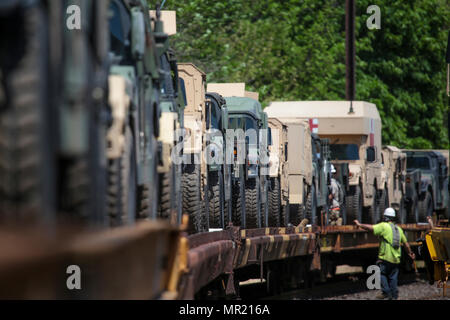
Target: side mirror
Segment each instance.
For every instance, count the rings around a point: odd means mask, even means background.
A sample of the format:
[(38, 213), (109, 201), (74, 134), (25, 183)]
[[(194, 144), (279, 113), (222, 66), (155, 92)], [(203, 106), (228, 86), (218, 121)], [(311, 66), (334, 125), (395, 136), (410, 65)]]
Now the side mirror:
[(371, 146), (366, 149), (366, 161), (369, 162), (375, 162), (376, 160), (376, 152), (375, 147)]
[(135, 59), (142, 59), (144, 55), (145, 51), (146, 39), (145, 29), (145, 25), (143, 13), (136, 8), (133, 8), (131, 12), (132, 28), (132, 54)]
[(210, 121), (211, 117), (210, 113), (211, 109), (210, 101), (206, 101), (205, 105), (206, 121), (206, 129), (209, 130), (210, 126)]
[(268, 129), (268, 144), (269, 146), (273, 145), (272, 138), (272, 132), (270, 126)]

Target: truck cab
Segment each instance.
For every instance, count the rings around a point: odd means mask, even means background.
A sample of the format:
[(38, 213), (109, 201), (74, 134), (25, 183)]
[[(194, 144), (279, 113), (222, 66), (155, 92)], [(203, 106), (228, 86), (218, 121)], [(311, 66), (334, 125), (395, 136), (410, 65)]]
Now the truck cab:
[(270, 112), (271, 116), (302, 119), (310, 121), (312, 129), (317, 131), (318, 137), (329, 139), (332, 164), (339, 168), (343, 164), (347, 164), (349, 170), (347, 195), (345, 200), (348, 221), (355, 219), (377, 224), (381, 216), (379, 204), (379, 200), (383, 187), (381, 180), (381, 119), (375, 105), (364, 101), (289, 101), (287, 102), (273, 102), (266, 108), (266, 112)]
[(268, 137), (262, 137), (262, 129), (267, 125), (267, 121), (264, 121), (264, 116), (261, 105), (257, 99), (257, 94), (251, 92), (245, 91), (245, 83), (227, 83), (223, 84), (211, 83), (208, 86), (208, 92), (216, 92), (223, 96), (226, 102), (228, 113), (227, 149), (233, 150), (233, 154), (230, 153), (232, 165), (232, 190), (233, 194), (232, 201), (232, 220), (235, 225), (239, 225), (245, 228), (255, 228), (262, 227), (267, 220), (266, 214), (268, 213), (264, 206), (267, 206), (267, 196), (264, 196), (265, 184), (266, 176), (262, 176), (261, 167), (268, 164), (267, 147), (261, 147), (261, 142)]
[(406, 151), (407, 157), (407, 171), (420, 170), (421, 176), (419, 192), (419, 211), (420, 221), (425, 222), (426, 216), (431, 216), (434, 211), (447, 217), (448, 217), (448, 168), (446, 159), (439, 151), (417, 151), (410, 150)]

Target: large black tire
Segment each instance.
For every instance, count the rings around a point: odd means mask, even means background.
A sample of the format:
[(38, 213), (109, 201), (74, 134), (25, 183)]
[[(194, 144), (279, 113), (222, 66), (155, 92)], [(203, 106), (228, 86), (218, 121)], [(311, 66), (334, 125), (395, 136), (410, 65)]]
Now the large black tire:
[(208, 180), (208, 186), (209, 190), (208, 194), (209, 214), (209, 223), (210, 227), (215, 228), (223, 228), (224, 207), (223, 186), (222, 172), (220, 171), (209, 173)]
[(382, 215), (387, 207), (388, 208), (390, 204), (389, 205), (389, 200), (388, 191), (385, 187), (385, 189), (383, 189), (378, 200), (379, 204), (379, 208)]
[(281, 223), (281, 198), (280, 181), (278, 177), (276, 178), (271, 178), (270, 181), (271, 188), (269, 190), (269, 194), (268, 198), (269, 202), (269, 218), (268, 216), (269, 223), (269, 227), (280, 227)]
[(260, 187), (257, 178), (250, 178), (246, 180), (245, 189), (245, 202), (246, 220), (245, 229), (256, 228), (261, 228), (260, 209), (261, 207), (259, 202), (260, 200), (260, 194), (259, 196)]
[(314, 183), (313, 183), (308, 193), (306, 201), (306, 217), (309, 221), (310, 224), (315, 225), (317, 224), (317, 199), (315, 187)]
[(345, 199), (346, 205), (347, 222), (350, 224), (353, 224), (353, 220), (357, 220), (361, 222), (362, 222), (362, 217), (363, 205), (362, 194), (360, 186), (358, 185), (359, 186), (350, 187), (349, 193)]
[(416, 194), (415, 193), (412, 199), (408, 204), (408, 208), (407, 213), (408, 217), (407, 222), (411, 223), (415, 223), (419, 222), (419, 211), (418, 198)]
[(240, 177), (239, 180), (234, 182), (232, 188), (232, 222), (234, 226), (238, 226), (243, 227), (245, 226), (245, 214), (246, 210), (245, 205), (245, 182), (243, 177)]
[(426, 191), (425, 195), (423, 195), (420, 199), (418, 204), (419, 214), (419, 221), (417, 222), (426, 222), (426, 217), (429, 216), (431, 217), (433, 213), (433, 201), (431, 193), (428, 191)]
[(195, 233), (202, 232), (204, 228), (204, 223), (202, 215), (203, 206), (201, 198), (201, 179), (200, 166), (195, 164), (185, 166), (185, 171), (182, 176), (183, 209), (183, 213), (188, 214), (189, 216), (189, 233)]
[(372, 205), (365, 210), (366, 212), (366, 217), (365, 222), (373, 224), (376, 224), (380, 222), (381, 218), (380, 212), (380, 208), (379, 203), (380, 205), (379, 199), (378, 192), (375, 185), (373, 186), (372, 187)]
[(136, 165), (133, 136), (132, 137), (131, 129), (127, 126), (125, 133), (125, 148), (120, 158), (115, 160), (110, 161), (108, 169), (108, 212), (110, 220), (111, 226), (118, 226), (132, 224), (135, 222), (137, 213), (137, 197), (136, 174)]
[(53, 218), (55, 203), (55, 178), (53, 156), (54, 148), (52, 141), (54, 134), (51, 119), (53, 113), (49, 106), (48, 83), (48, 22), (41, 6), (35, 5), (24, 9), (10, 16), (0, 18), (0, 29), (2, 33), (0, 44), (3, 48), (0, 53), (0, 88), (4, 99), (0, 99), (0, 215), (7, 214), (15, 219), (26, 216), (33, 217), (45, 215), (49, 218)]
[(407, 214), (404, 197), (402, 193), (402, 195), (400, 203), (400, 207), (397, 214), (398, 214), (398, 222), (401, 224), (406, 224), (407, 222)]

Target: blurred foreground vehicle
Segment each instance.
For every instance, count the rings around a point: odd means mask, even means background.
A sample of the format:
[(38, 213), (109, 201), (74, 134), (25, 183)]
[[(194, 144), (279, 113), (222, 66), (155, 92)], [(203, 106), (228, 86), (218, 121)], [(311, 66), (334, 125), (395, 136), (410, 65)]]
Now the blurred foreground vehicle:
[[(96, 223), (105, 223), (104, 202), (106, 191), (105, 133), (108, 123), (106, 98), (107, 80), (106, 62), (108, 43), (108, 12), (107, 1), (32, 1), (11, 0), (0, 2), (0, 103), (0, 213), (3, 218), (45, 218), (50, 221), (59, 212)], [(79, 28), (69, 29), (67, 7), (77, 5), (81, 19)]]

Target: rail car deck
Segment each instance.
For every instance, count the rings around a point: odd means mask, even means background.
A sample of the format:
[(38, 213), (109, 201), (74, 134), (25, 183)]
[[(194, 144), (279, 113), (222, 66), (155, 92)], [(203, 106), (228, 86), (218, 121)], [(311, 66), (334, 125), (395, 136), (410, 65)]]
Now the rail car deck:
[[(349, 259), (363, 259), (365, 251), (378, 248), (379, 240), (371, 234), (354, 226), (268, 228), (244, 230), (232, 226), (222, 231), (197, 234), (188, 236), (164, 222), (148, 221), (133, 226), (101, 231), (79, 232), (73, 230), (50, 236), (35, 231), (18, 233), (8, 230), (0, 230), (0, 298), (125, 299), (193, 299), (198, 292), (218, 281), (225, 295), (235, 294), (243, 275), (256, 278), (268, 276), (267, 270), (276, 270), (272, 266), (301, 258), (307, 270), (320, 270), (326, 267), (326, 257), (332, 255), (343, 263), (348, 262), (344, 253), (350, 253)], [(429, 225), (401, 225), (412, 247), (420, 245), (414, 240), (422, 238)], [(71, 265), (79, 266), (81, 273), (81, 289), (67, 289), (67, 281), (72, 274), (66, 270)]]

